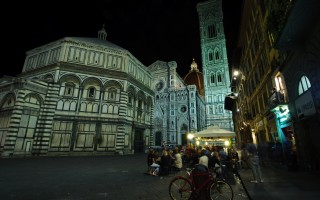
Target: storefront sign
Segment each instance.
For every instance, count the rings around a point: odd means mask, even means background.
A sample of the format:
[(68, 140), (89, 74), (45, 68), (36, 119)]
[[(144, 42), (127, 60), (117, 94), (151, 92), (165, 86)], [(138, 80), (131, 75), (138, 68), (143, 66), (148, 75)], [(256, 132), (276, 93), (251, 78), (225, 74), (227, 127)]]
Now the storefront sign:
[(307, 92), (297, 98), (295, 102), (296, 109), (298, 117), (301, 118), (314, 115), (316, 112), (316, 111), (313, 100), (310, 89)]

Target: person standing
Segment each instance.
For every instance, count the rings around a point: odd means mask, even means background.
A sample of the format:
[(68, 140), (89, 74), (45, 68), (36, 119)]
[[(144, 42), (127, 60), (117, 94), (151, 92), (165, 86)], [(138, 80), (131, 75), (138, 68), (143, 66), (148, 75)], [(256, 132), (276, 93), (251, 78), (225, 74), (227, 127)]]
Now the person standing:
[(207, 167), (205, 168), (208, 168), (208, 163), (209, 159), (207, 155), (206, 154), (206, 149), (205, 148), (201, 150), (201, 157), (199, 159), (199, 163), (197, 164), (201, 164)]
[(180, 171), (182, 167), (183, 163), (182, 165), (182, 157), (179, 151), (177, 150), (179, 149), (175, 149), (174, 152), (174, 169), (178, 171)]
[(169, 175), (171, 164), (171, 157), (169, 155), (167, 150), (165, 150), (164, 149), (163, 154), (161, 157), (161, 162), (160, 166), (161, 170), (160, 169), (161, 175)]
[(260, 182), (261, 184), (263, 181), (262, 174), (259, 161), (260, 162), (258, 153), (256, 145), (252, 143), (248, 143), (247, 147), (248, 155), (248, 162), (253, 174), (254, 178), (255, 179), (250, 182), (256, 183)]

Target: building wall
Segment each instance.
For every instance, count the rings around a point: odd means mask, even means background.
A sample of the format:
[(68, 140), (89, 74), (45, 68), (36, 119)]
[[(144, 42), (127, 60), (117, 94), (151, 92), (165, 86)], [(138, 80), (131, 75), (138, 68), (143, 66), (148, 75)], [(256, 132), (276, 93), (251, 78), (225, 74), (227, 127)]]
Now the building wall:
[[(296, 146), (301, 168), (308, 169), (320, 169), (320, 147), (318, 144), (320, 137), (318, 133), (320, 116), (320, 86), (319, 88), (320, 80), (320, 38), (319, 34), (320, 28), (320, 23), (316, 22), (307, 36), (305, 42), (290, 50), (286, 61), (283, 65), (283, 75), (288, 89), (288, 93), (290, 110), (294, 118), (294, 127)], [(302, 76), (305, 76), (309, 79), (311, 86), (305, 93), (301, 94), (298, 93), (299, 84)], [(297, 110), (301, 108), (301, 103), (298, 103), (299, 97), (306, 96), (309, 91), (311, 95), (308, 102), (306, 99), (303, 103), (312, 103), (307, 110)], [(304, 116), (300, 114), (304, 112)]]
[(275, 52), (271, 47), (267, 29), (267, 15), (266, 6), (263, 2), (247, 1), (243, 1), (243, 7), (240, 31), (238, 45), (239, 49), (241, 49), (239, 66), (235, 66), (234, 70), (238, 70), (239, 74), (236, 81), (232, 81), (235, 85), (238, 96), (236, 102), (236, 107), (237, 111), (234, 115), (236, 125), (235, 125), (239, 143), (245, 144), (248, 140), (252, 140), (256, 143), (275, 142), (277, 132), (274, 114), (270, 110), (270, 103), (269, 101), (273, 85), (271, 77), (274, 72), (270, 61), (273, 59)]
[[(21, 76), (17, 78), (3, 78), (0, 85), (1, 90), (0, 117), (5, 120), (0, 126), (1, 150), (2, 156), (42, 154), (50, 155), (65, 154), (99, 154), (130, 153), (143, 150), (154, 143), (152, 131), (154, 93), (150, 87), (151, 83), (151, 76), (144, 66), (128, 52), (121, 49), (116, 51), (120, 54), (113, 56), (118, 58), (113, 68), (104, 67), (98, 59), (97, 64), (90, 55), (98, 48), (85, 40), (78, 41), (72, 38), (72, 46), (67, 39), (48, 45), (29, 52)], [(72, 49), (79, 49), (75, 52), (87, 52), (82, 54), (75, 60), (68, 59)], [(60, 53), (53, 53), (57, 56), (54, 62), (48, 62), (52, 56), (51, 46), (55, 46), (54, 49), (61, 49)], [(105, 52), (105, 57), (108, 57), (109, 50)], [(81, 63), (74, 62), (79, 59)], [(57, 47), (58, 43), (62, 46)]]
[[(241, 80), (232, 83), (236, 85), (239, 95), (236, 101), (236, 108), (239, 112), (234, 114), (238, 138), (242, 138), (244, 145), (247, 137), (260, 146), (266, 140), (270, 146), (269, 158), (277, 162), (286, 164), (289, 170), (298, 170), (297, 164), (303, 169), (319, 169), (319, 147), (316, 143), (320, 139), (316, 133), (319, 128), (318, 124), (319, 118), (319, 51), (319, 1), (313, 1), (305, 7), (305, 2), (299, 0), (286, 2), (274, 1), (244, 1), (243, 6), (239, 44), (241, 51), (239, 69), (241, 73)], [(298, 93), (303, 76), (307, 77), (310, 82), (310, 86), (304, 88), (304, 92)], [(305, 8), (308, 12), (302, 12)]]

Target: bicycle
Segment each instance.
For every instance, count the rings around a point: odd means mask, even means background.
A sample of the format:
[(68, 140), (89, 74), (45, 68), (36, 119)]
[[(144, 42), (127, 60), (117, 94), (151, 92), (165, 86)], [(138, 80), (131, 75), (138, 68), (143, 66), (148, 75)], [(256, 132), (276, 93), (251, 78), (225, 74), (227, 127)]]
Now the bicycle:
[[(188, 175), (187, 177), (181, 176), (177, 176), (172, 179), (169, 185), (169, 193), (172, 200), (193, 199), (200, 199), (197, 197), (205, 192), (206, 199), (210, 199), (212, 200), (219, 199), (223, 199), (232, 200), (234, 195), (231, 186), (226, 182), (222, 180), (219, 180), (214, 176), (215, 172), (211, 172), (206, 169), (206, 171), (198, 172), (194, 169), (188, 168), (186, 170)], [(201, 179), (205, 179), (199, 184), (196, 179)]]

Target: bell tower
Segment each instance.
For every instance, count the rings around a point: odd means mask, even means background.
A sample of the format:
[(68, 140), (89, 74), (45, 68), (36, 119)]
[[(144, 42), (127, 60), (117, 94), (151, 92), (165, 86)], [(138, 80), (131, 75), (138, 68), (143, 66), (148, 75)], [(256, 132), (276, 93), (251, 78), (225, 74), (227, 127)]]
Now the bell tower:
[(211, 125), (215, 125), (225, 129), (232, 130), (233, 126), (232, 115), (231, 111), (224, 109), (224, 100), (226, 95), (230, 94), (231, 91), (230, 86), (230, 82), (228, 62), (223, 22), (222, 0), (210, 0), (196, 4), (199, 18), (200, 32), (200, 38), (202, 62), (206, 108), (206, 122), (207, 126)]

